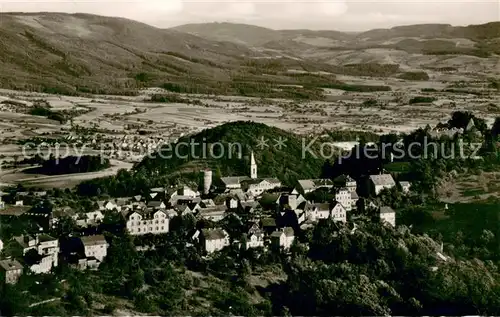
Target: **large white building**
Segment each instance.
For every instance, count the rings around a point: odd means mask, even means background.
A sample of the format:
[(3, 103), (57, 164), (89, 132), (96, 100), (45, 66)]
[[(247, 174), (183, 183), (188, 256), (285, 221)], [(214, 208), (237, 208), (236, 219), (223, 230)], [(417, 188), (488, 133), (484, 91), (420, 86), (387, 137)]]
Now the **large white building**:
[(163, 210), (154, 210), (146, 209), (144, 210), (140, 210), (132, 211), (127, 217), (126, 225), (128, 232), (132, 235), (142, 235), (150, 233), (153, 234), (161, 234), (168, 233), (169, 229), (169, 219), (166, 212)]
[(357, 191), (353, 191), (346, 187), (342, 187), (344, 188), (339, 189), (335, 196), (335, 200), (343, 205), (347, 211), (350, 211), (356, 208), (356, 204), (359, 198), (356, 192)]
[(370, 180), (372, 188), (372, 193), (375, 195), (379, 195), (382, 190), (385, 189), (389, 189), (395, 186), (396, 184), (391, 174), (381, 174), (379, 175), (372, 175), (370, 176)]

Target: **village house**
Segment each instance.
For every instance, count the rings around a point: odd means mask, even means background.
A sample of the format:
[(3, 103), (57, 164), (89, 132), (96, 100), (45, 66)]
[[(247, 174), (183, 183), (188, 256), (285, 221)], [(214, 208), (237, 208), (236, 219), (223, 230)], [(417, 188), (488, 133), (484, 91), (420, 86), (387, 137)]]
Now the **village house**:
[(251, 248), (264, 247), (264, 234), (263, 230), (260, 229), (257, 223), (253, 223), (247, 231), (245, 235), (246, 239), (246, 243), (245, 248), (247, 249)]
[(357, 183), (354, 179), (349, 176), (346, 176), (345, 183), (345, 187), (351, 192), (356, 192), (357, 188)]
[(199, 208), (197, 211), (196, 216), (202, 219), (204, 219), (212, 221), (217, 222), (221, 220), (226, 216), (227, 206), (225, 205), (217, 205), (217, 206), (205, 208)]
[(306, 206), (306, 215), (307, 219), (314, 222), (319, 220), (320, 219), (325, 219), (329, 218), (330, 214), (330, 204), (328, 203), (308, 203)]
[(119, 207), (116, 203), (116, 202), (112, 200), (107, 200), (109, 201), (99, 201), (97, 202), (99, 210), (101, 211), (110, 210), (108, 211), (116, 210), (120, 211)]
[(276, 204), (277, 204), (281, 207), (289, 206), (287, 207), (292, 210), (295, 210), (300, 207), (298, 206), (306, 202), (306, 200), (302, 195), (298, 194), (283, 194), (276, 200)]
[(267, 218), (261, 218), (260, 221), (260, 226), (267, 234), (271, 234), (272, 232), (276, 230), (277, 226), (276, 219), (269, 217), (265, 217)]
[(222, 177), (221, 180), (223, 184), (225, 191), (228, 191), (237, 189), (241, 189), (241, 183), (249, 179), (249, 177), (245, 176), (232, 176), (228, 177)]
[(50, 272), (53, 267), (58, 267), (59, 240), (45, 234), (41, 234), (34, 237), (28, 235), (24, 236), (19, 236), (14, 238), (17, 243), (21, 247), (23, 256), (26, 256), (33, 249), (38, 255), (36, 260), (32, 263), (27, 263), (31, 271), (37, 274), (46, 273)]
[(289, 227), (286, 227), (281, 229), (277, 230), (271, 234), (271, 242), (274, 247), (281, 248), (285, 250), (289, 250), (295, 238), (293, 228)]
[(340, 203), (338, 202), (334, 202), (332, 207), (331, 208), (330, 216), (334, 221), (345, 222), (343, 223), (347, 222), (347, 211), (345, 207)]
[(221, 250), (225, 247), (230, 245), (229, 236), (225, 230), (221, 229), (202, 229), (199, 237), (199, 241), (203, 248), (207, 253), (212, 253)]
[(390, 207), (385, 206), (380, 208), (379, 217), (380, 215), (380, 220), (384, 223), (386, 223), (394, 227), (396, 226), (396, 215), (394, 210)]
[(307, 179), (305, 180), (298, 180), (298, 183), (295, 188), (292, 194), (306, 194), (314, 191), (321, 188), (330, 189), (334, 186), (333, 182), (329, 179)]
[(351, 192), (345, 187), (341, 188), (340, 188), (335, 195), (335, 200), (343, 205), (347, 211), (350, 211), (352, 208), (352, 203)]
[(107, 254), (107, 249), (109, 245), (106, 241), (103, 235), (97, 235), (93, 236), (85, 236), (80, 238), (83, 244), (85, 256), (88, 258), (92, 257), (96, 258), (99, 262), (103, 261)]
[(23, 270), (23, 267), (17, 260), (13, 259), (6, 259), (4, 260), (0, 260), (0, 279), (3, 283), (10, 284), (16, 284), (22, 274)]
[(258, 197), (262, 195), (266, 191), (281, 187), (281, 183), (278, 179), (272, 178), (268, 178), (264, 179), (252, 179), (241, 182), (241, 188), (246, 192), (251, 193), (254, 197)]
[(251, 214), (255, 212), (261, 208), (261, 206), (259, 202), (257, 201), (240, 201), (238, 207), (240, 212), (248, 214)]
[(77, 215), (73, 217), (76, 221), (77, 225), (81, 227), (94, 226), (95, 226), (102, 222), (104, 218), (104, 215), (101, 210), (97, 210), (85, 213), (80, 216)]
[(389, 189), (395, 186), (396, 184), (391, 174), (381, 174), (379, 175), (372, 175), (370, 176), (370, 180), (372, 192), (375, 196), (379, 195), (382, 190), (385, 189)]
[(162, 201), (153, 200), (148, 202), (146, 207), (148, 208), (157, 209), (164, 209), (166, 208), (166, 204)]
[(200, 197), (200, 192), (188, 186), (185, 185), (177, 189), (172, 193), (170, 197), (171, 199), (175, 199), (178, 197), (186, 197), (193, 198)]
[(410, 191), (411, 183), (407, 181), (400, 181), (399, 183), (401, 187), (402, 191), (404, 194), (408, 194)]
[(126, 225), (128, 232), (132, 235), (142, 235), (150, 233), (153, 234), (161, 234), (168, 233), (169, 229), (169, 218), (164, 210), (157, 210), (145, 209), (141, 210), (131, 211), (127, 217)]
[(226, 204), (229, 210), (230, 209), (234, 209), (238, 208), (239, 204), (239, 202), (236, 198), (228, 197), (226, 200)]

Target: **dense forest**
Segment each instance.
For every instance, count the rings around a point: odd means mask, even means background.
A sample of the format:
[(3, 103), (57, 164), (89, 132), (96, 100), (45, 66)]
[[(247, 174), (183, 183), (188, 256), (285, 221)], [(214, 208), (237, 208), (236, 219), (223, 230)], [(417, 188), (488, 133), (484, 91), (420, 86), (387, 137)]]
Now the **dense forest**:
[(109, 159), (96, 155), (69, 156), (58, 158), (52, 155), (47, 160), (38, 155), (32, 158), (23, 160), (20, 164), (36, 164), (41, 165), (25, 170), (25, 172), (29, 173), (51, 175), (57, 175), (79, 173), (95, 172), (111, 167)]

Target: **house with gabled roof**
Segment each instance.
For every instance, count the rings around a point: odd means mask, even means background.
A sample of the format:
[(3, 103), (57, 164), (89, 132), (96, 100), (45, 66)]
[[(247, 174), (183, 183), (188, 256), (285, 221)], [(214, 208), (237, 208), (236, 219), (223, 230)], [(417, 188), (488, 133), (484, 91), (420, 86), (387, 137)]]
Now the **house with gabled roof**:
[(370, 181), (372, 192), (375, 196), (379, 195), (382, 190), (385, 189), (389, 189), (393, 188), (396, 184), (391, 174), (382, 174), (378, 175), (370, 175)]
[(334, 186), (333, 182), (329, 179), (304, 179), (302, 180), (298, 180), (297, 184), (292, 193), (296, 194), (303, 193), (301, 194), (306, 194), (314, 191), (321, 188), (330, 189)]
[(199, 208), (197, 211), (196, 216), (199, 218), (217, 222), (225, 218), (227, 209), (227, 206), (223, 205), (216, 205), (216, 206), (205, 208)]
[(0, 281), (1, 281), (7, 284), (16, 284), (22, 274), (23, 270), (23, 266), (17, 260), (13, 259), (6, 259), (4, 260), (0, 260)]
[(251, 193), (255, 197), (259, 197), (265, 192), (269, 190), (281, 187), (281, 181), (275, 178), (270, 178), (260, 179), (251, 179), (241, 182), (241, 188), (246, 192)]
[(88, 258), (92, 257), (96, 258), (100, 262), (102, 262), (106, 256), (109, 245), (103, 235), (96, 235), (92, 236), (84, 236), (80, 238), (83, 244), (85, 256)]
[(199, 241), (205, 251), (210, 254), (211, 253), (222, 250), (225, 246), (226, 247), (230, 245), (229, 235), (225, 230), (217, 228), (218, 229), (202, 229), (199, 235)]
[(147, 208), (160, 209), (164, 209), (166, 208), (166, 204), (162, 201), (156, 200), (152, 200), (147, 203)]
[(391, 207), (387, 206), (384, 206), (380, 208), (379, 213), (380, 220), (384, 223), (388, 224), (394, 227), (396, 226), (396, 216), (395, 212)]
[(286, 228), (282, 228), (275, 231), (271, 234), (271, 242), (274, 247), (281, 248), (285, 250), (286, 250), (290, 249), (291, 245), (292, 245), (295, 238), (295, 236), (293, 228), (289, 227), (284, 227)]
[(276, 204), (283, 208), (286, 207), (292, 210), (296, 210), (299, 206), (301, 204), (307, 200), (301, 195), (299, 193), (298, 195), (294, 194), (283, 194), (279, 196), (280, 197), (276, 200)]

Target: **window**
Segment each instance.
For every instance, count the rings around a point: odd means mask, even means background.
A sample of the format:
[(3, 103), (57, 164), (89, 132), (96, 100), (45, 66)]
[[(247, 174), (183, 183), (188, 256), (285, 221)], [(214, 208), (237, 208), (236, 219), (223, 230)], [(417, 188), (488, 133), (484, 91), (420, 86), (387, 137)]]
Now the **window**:
[(131, 220), (134, 220), (134, 216), (133, 217), (132, 215)]
[(158, 231), (158, 227), (155, 227), (155, 230)]
[(164, 230), (164, 227), (162, 225), (161, 230)]
[(159, 223), (157, 219), (155, 222), (155, 224), (158, 224)]
[(138, 232), (141, 232), (141, 230), (142, 229), (138, 228)]
[(161, 220), (162, 225), (164, 222), (164, 220)]

